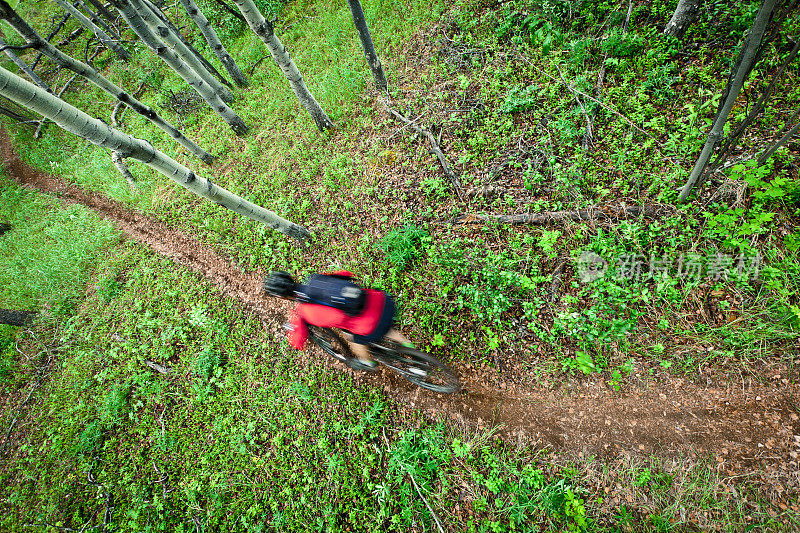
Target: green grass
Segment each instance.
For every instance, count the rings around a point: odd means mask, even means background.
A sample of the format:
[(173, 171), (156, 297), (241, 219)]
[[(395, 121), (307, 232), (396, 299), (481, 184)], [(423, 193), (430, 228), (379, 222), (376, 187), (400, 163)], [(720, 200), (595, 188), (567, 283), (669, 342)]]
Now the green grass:
[[(467, 186), (483, 186), (487, 171), (505, 161), (507, 169), (498, 175), (499, 195), (461, 204), (423, 145), (403, 133), (388, 135), (397, 125), (381, 115), (372, 96), (364, 93), (371, 81), (346, 6), (327, 2), (267, 3), (279, 16), (276, 28), (306, 78), (309, 87), (340, 128), (320, 134), (269, 57), (254, 68), (251, 87), (238, 91), (234, 108), (254, 130), (241, 140), (201, 104), (186, 114), (163, 107), (172, 92), (189, 89), (139, 44), (131, 67), (112, 61), (105, 63), (108, 76), (129, 88), (145, 77), (151, 85), (141, 98), (220, 158), (213, 170), (201, 166), (151, 125), (128, 111), (125, 130), (152, 141), (167, 153), (241, 195), (314, 230), (315, 251), (303, 254), (280, 234), (199, 199), (139, 164), (132, 164), (143, 191), (132, 194), (103, 151), (52, 130), (37, 143), (20, 131), (14, 135), (29, 161), (191, 231), (224, 250), (246, 269), (263, 271), (279, 268), (302, 274), (337, 267), (350, 268), (368, 283), (397, 293), (402, 303), (402, 324), (412, 326), (415, 341), (442, 354), (480, 361), (497, 350), (516, 349), (523, 361), (537, 351), (564, 354), (551, 363), (569, 373), (577, 369), (574, 356), (591, 357), (593, 370), (613, 372), (636, 356), (646, 365), (660, 365), (647, 348), (654, 343), (691, 343), (706, 337), (739, 359), (779, 356), (796, 340), (797, 238), (796, 154), (783, 149), (764, 169), (727, 169), (728, 188), (750, 188), (735, 208), (724, 199), (681, 207), (671, 217), (604, 225), (567, 224), (560, 228), (459, 227), (444, 223), (465, 212), (500, 213), (573, 209), (619, 200), (629, 204), (674, 202), (717, 105), (732, 55), (753, 15), (756, 2), (713, 6), (713, 16), (694, 25), (683, 44), (653, 29), (672, 9), (664, 2), (634, 9), (631, 26), (623, 33), (624, 10), (618, 5), (586, 3), (565, 12), (565, 6), (514, 1), (487, 8), (479, 2), (458, 2), (444, 14), (451, 25), (415, 40), (415, 55), (429, 53), (432, 65), (405, 69), (406, 48), (418, 32), (441, 18), (446, 6), (378, 1), (363, 4), (375, 41), (390, 77), (393, 105), (409, 116), (422, 115), (445, 130), (449, 156)], [(683, 255), (759, 253), (768, 261), (759, 284), (683, 280), (674, 272), (659, 280), (648, 278), (632, 283), (606, 280), (587, 286), (568, 276), (556, 301), (550, 302), (550, 275), (560, 262), (574, 267), (581, 252), (590, 249), (611, 261), (627, 256), (667, 258), (675, 266)], [(223, 33), (233, 55), (245, 70), (269, 54), (246, 27), (207, 4), (211, 14), (224, 20)], [(695, 294), (712, 292), (725, 295), (716, 304), (736, 325), (732, 346), (724, 323), (698, 321), (687, 306)], [(787, 115), (794, 89), (782, 81), (774, 105), (752, 130), (769, 133)], [(94, 90), (71, 93), (74, 103), (106, 118), (114, 107)], [(593, 95), (603, 68), (602, 106), (584, 97), (582, 109), (560, 80)], [(713, 27), (732, 54), (716, 54), (703, 44), (703, 27)], [(412, 248), (395, 239), (411, 225), (430, 236), (426, 245)], [(453, 338), (467, 339), (467, 347), (451, 355), (441, 339), (446, 328)], [(585, 111), (594, 117), (594, 149), (584, 151)], [(780, 56), (771, 48), (760, 69), (774, 68)], [(654, 330), (643, 316), (670, 323)], [(746, 138), (743, 150), (754, 150), (756, 138)], [(530, 350), (527, 338), (531, 333), (538, 339)], [(745, 109), (735, 108), (734, 121)]]
[[(0, 308), (38, 312), (38, 320), (44, 323), (58, 323), (70, 317), (82, 300), (90, 274), (105, 251), (118, 240), (118, 232), (108, 223), (100, 220), (98, 216), (82, 206), (60, 207), (56, 200), (21, 187), (5, 175), (0, 175), (0, 221), (11, 224), (12, 229), (0, 237)], [(14, 343), (18, 328), (0, 324), (0, 381), (4, 386), (12, 383), (16, 370)]]
[[(768, 518), (765, 506), (744, 516), (705, 466), (687, 469), (667, 461), (638, 462), (612, 473), (597, 472), (598, 464), (577, 465), (525, 446), (507, 446), (490, 431), (470, 432), (423, 420), (418, 414), (403, 422), (403, 410), (379, 390), (355, 387), (347, 374), (328, 371), (317, 364), (301, 365), (285, 343), (277, 344), (263, 332), (261, 321), (192, 273), (130, 242), (119, 245), (100, 265), (90, 282), (101, 287), (113, 272), (117, 291), (90, 293), (52, 345), (61, 361), (32, 403), (24, 432), (16, 436), (14, 460), (0, 469), (0, 526), (5, 531), (24, 531), (30, 523), (42, 530), (98, 526), (113, 496), (109, 527), (131, 531), (206, 531), (313, 530), (404, 531), (436, 527), (423, 496), (443, 523), (462, 531), (607, 531), (627, 521), (649, 531), (658, 520), (670, 521), (680, 516), (682, 504), (711, 519), (736, 524)], [(616, 519), (597, 514), (605, 485), (622, 482), (658, 503), (647, 516), (631, 515), (632, 505), (619, 505)], [(167, 376), (153, 372), (143, 364), (148, 359), (171, 369)], [(90, 473), (101, 487), (85, 483)], [(23, 334), (22, 346), (33, 338)]]
[(0, 307), (34, 310), (68, 308), (78, 301), (85, 290), (89, 274), (106, 248), (118, 240), (118, 233), (111, 225), (83, 206), (70, 206), (63, 209), (56, 200), (21, 187), (6, 176), (0, 176), (0, 219), (11, 224), (12, 229), (0, 239), (0, 257), (4, 258), (0, 273)]
[[(274, 527), (295, 531), (312, 529), (406, 530), (421, 521), (430, 524), (431, 516), (408, 481), (412, 475), (422, 491), (443, 513), (453, 510), (447, 495), (454, 475), (465, 479), (484, 500), (483, 514), (499, 519), (511, 511), (519, 523), (541, 520), (557, 525), (583, 518), (584, 509), (570, 486), (529, 465), (519, 473), (507, 453), (486, 435), (458, 436), (450, 429), (423, 423), (419, 429), (397, 430), (398, 408), (376, 391), (355, 389), (345, 374), (331, 373), (315, 365), (301, 369), (284, 343), (279, 347), (261, 336), (260, 322), (196, 277), (134, 245), (122, 245), (108, 269), (124, 268), (118, 279), (120, 291), (108, 301), (100, 294), (90, 297), (59, 340), (63, 369), (51, 379), (35, 411), (39, 415), (24, 436), (14, 468), (3, 471), (4, 530), (12, 531), (29, 522), (76, 528), (94, 520), (107, 502), (82, 481), (90, 472), (114, 497), (113, 525), (122, 529), (171, 531), (193, 527), (193, 519), (209, 530), (242, 530)], [(508, 511), (493, 502), (496, 495), (534, 501), (543, 490), (555, 491), (545, 503)], [(24, 483), (35, 471), (63, 481), (57, 484)], [(167, 377), (152, 372), (142, 364), (147, 358), (172, 369)], [(163, 486), (156, 482), (155, 468), (169, 476)], [(25, 508), (12, 505), (25, 500)]]
[[(289, 270), (300, 275), (340, 267), (399, 297), (402, 324), (415, 342), (446, 358), (488, 365), (503, 356), (560, 380), (602, 371), (614, 388), (623, 390), (632, 367), (695, 376), (699, 367), (738, 361), (790, 362), (798, 348), (800, 283), (796, 151), (784, 149), (764, 168), (730, 167), (724, 173), (728, 195), (696, 201), (665, 217), (602, 224), (566, 223), (549, 227), (452, 224), (458, 215), (476, 212), (495, 214), (573, 209), (615, 201), (672, 204), (703, 141), (730, 66), (758, 2), (712, 3), (681, 43), (658, 32), (675, 6), (670, 1), (636, 5), (627, 33), (621, 31), (627, 5), (609, 2), (543, 3), (526, 1), (433, 3), (371, 0), (362, 4), (389, 79), (393, 108), (443, 130), (445, 152), (467, 188), (485, 186), (491, 170), (508, 163), (495, 177), (500, 194), (460, 202), (425, 145), (380, 111), (346, 4), (338, 1), (262, 2), (278, 16), (276, 27), (314, 94), (339, 128), (320, 134), (269, 56), (254, 69), (248, 89), (236, 89), (233, 107), (253, 129), (241, 139), (203, 105), (184, 113), (161, 106), (187, 86), (137, 43), (130, 64), (98, 58), (108, 77), (131, 91), (147, 78), (142, 100), (219, 158), (213, 169), (205, 167), (143, 119), (126, 111), (123, 128), (229, 189), (313, 230), (314, 247), (301, 251), (282, 235), (199, 199), (140, 164), (131, 164), (142, 191), (133, 194), (111, 164), (108, 154), (51, 127), (41, 141), (12, 126), (13, 139), (26, 161), (198, 236), (248, 271)], [(84, 482), (90, 470), (115, 498), (114, 524), (124, 530), (207, 530), (410, 529), (435, 528), (410, 476), (442, 518), (464, 531), (606, 529), (662, 530), (723, 521), (732, 531), (755, 525), (778, 528), (763, 501), (754, 512), (725, 495), (718, 479), (699, 467), (637, 464), (613, 479), (640, 492), (635, 505), (618, 504), (612, 517), (599, 514), (607, 480), (590, 460), (557, 468), (528, 448), (506, 447), (487, 434), (463, 434), (450, 426), (397, 419), (397, 408), (381, 392), (354, 387), (348, 377), (298, 365), (286, 347), (266, 336), (255, 319), (186, 271), (126, 243), (95, 267), (116, 234), (81, 208), (65, 208), (3, 180), (1, 200), (16, 230), (0, 240), (11, 266), (0, 271), (2, 305), (61, 309), (65, 334), (59, 341), (63, 364), (31, 409), (40, 417), (22, 445), (20, 460), (3, 472), (4, 530), (46, 522), (78, 529), (103, 515), (103, 491)], [(729, 280), (685, 281), (675, 274), (632, 281), (605, 278), (585, 285), (576, 274), (577, 260), (585, 249), (610, 259), (631, 254), (676, 258), (681, 254), (760, 253), (766, 262), (758, 283)], [(269, 53), (251, 32), (210, 2), (202, 3), (235, 59), (246, 72)], [(743, 142), (742, 153), (757, 153), (761, 139), (780, 128), (798, 98), (791, 73), (777, 87), (774, 103)], [(114, 103), (87, 84), (77, 83), (67, 96), (72, 103), (108, 121)], [(572, 86), (603, 101), (605, 108), (583, 98), (584, 110), (594, 116), (594, 148), (581, 148), (586, 118), (560, 77)], [(7, 328), (0, 333), (5, 368), (23, 375)], [(147, 359), (173, 367), (168, 377), (157, 376), (140, 364)], [(702, 361), (680, 348), (700, 343), (714, 347)], [(759, 73), (775, 68), (780, 54), (769, 48)], [(563, 261), (560, 292), (552, 299), (552, 274)], [(701, 320), (697, 301), (706, 302), (716, 318)], [(766, 82), (760, 74), (748, 81), (748, 95)], [(33, 19), (44, 34), (46, 13), (41, 9)], [(48, 486), (32, 481), (38, 476), (66, 481)], [(681, 507), (700, 513), (680, 524)], [(162, 488), (152, 462), (170, 478)], [(797, 20), (788, 20), (785, 31), (796, 35)], [(80, 57), (84, 42), (69, 51)]]

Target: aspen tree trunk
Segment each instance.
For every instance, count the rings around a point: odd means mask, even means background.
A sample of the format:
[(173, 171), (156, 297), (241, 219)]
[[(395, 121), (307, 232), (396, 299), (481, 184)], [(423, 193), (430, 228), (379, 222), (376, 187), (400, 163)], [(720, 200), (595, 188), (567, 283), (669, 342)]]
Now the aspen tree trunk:
[(247, 77), (243, 74), (222, 44), (212, 26), (193, 0), (181, 0), (186, 11), (199, 28), (207, 42), (217, 57), (224, 66), (233, 79), (235, 84), (240, 87), (246, 87), (249, 83)]
[(368, 64), (372, 72), (377, 89), (384, 92), (388, 89), (387, 81), (382, 66), (381, 62), (375, 50), (371, 35), (367, 26), (362, 7), (359, 0), (348, 0), (354, 23), (359, 35), (364, 53)]
[(88, 0), (95, 8), (97, 10), (98, 14), (105, 18), (110, 24), (115, 24), (116, 17), (105, 7), (103, 3), (98, 0)]
[(244, 122), (219, 96), (212, 87), (200, 78), (167, 46), (155, 36), (130, 3), (125, 0), (111, 0), (113, 5), (118, 9), (123, 18), (131, 27), (140, 39), (150, 48), (185, 81), (196, 90), (201, 97), (208, 103), (210, 107), (222, 117), (238, 135), (245, 135), (249, 129)]
[(121, 38), (114, 28), (110, 27), (106, 22), (97, 15), (81, 0), (75, 0), (72, 5), (77, 9), (83, 9), (83, 11), (89, 15), (89, 20), (99, 27), (111, 37), (114, 41), (120, 42)]
[(21, 105), (45, 116), (66, 130), (95, 144), (142, 162), (173, 180), (192, 192), (238, 213), (265, 224), (301, 242), (310, 237), (309, 232), (303, 227), (286, 220), (273, 213), (230, 192), (197, 175), (192, 171), (156, 149), (148, 142), (131, 136), (115, 129), (4, 69), (0, 68), (0, 94)]
[(184, 44), (149, 6), (143, 0), (130, 0), (136, 8), (142, 19), (146, 22), (150, 29), (160, 37), (162, 41), (172, 48), (175, 53), (204, 81), (211, 86), (216, 94), (225, 102), (233, 102), (233, 95), (225, 88)]
[(231, 88), (231, 83), (195, 48), (191, 44), (182, 34), (160, 7), (149, 0), (143, 0), (146, 4), (158, 17), (188, 49), (203, 65), (206, 69), (224, 85)]
[(153, 110), (103, 76), (91, 66), (76, 60), (62, 52), (42, 37), (15, 12), (5, 0), (0, 0), (0, 18), (5, 20), (29, 43), (33, 44), (37, 50), (47, 56), (57, 64), (83, 77), (101, 89), (149, 120), (155, 125), (167, 133), (185, 148), (206, 163), (210, 164), (214, 161), (212, 156), (183, 135), (180, 131), (162, 118)]
[(664, 34), (671, 35), (678, 38), (682, 38), (686, 30), (697, 18), (699, 13), (699, 8), (701, 0), (679, 0), (677, 7), (670, 20), (663, 30)]
[(333, 123), (307, 88), (300, 72), (284, 46), (275, 34), (272, 24), (265, 19), (252, 0), (234, 0), (251, 29), (259, 36), (266, 45), (274, 59), (285, 75), (298, 99), (311, 115), (320, 130), (333, 127)]
[[(20, 58), (17, 56), (11, 48), (7, 48), (3, 51), (9, 59), (37, 85), (42, 88), (43, 88), (49, 92), (52, 92), (48, 85)], [(4, 40), (0, 37), (0, 48), (7, 46)]]
[(681, 190), (678, 202), (684, 202), (703, 173), (716, 145), (722, 137), (724, 125), (744, 83), (746, 75), (750, 72), (771, 15), (778, 0), (764, 0), (744, 44), (741, 55), (741, 59), (731, 80), (726, 98), (716, 117), (706, 142), (698, 158), (686, 183)]
[(90, 20), (77, 9), (70, 4), (65, 0), (56, 0), (61, 6), (84, 26), (94, 32), (100, 42), (108, 48), (114, 51), (120, 59), (127, 61), (130, 57), (130, 53), (121, 46)]
[[(0, 102), (0, 114), (1, 114), (20, 124), (33, 128), (36, 127), (36, 122), (33, 117), (22, 115), (12, 110), (7, 108)], [(2, 224), (0, 224), (0, 235), (2, 235)]]
[(124, 158), (120, 152), (116, 151), (111, 151), (111, 158), (112, 162), (119, 172), (125, 178), (128, 183), (131, 190), (136, 191), (138, 190), (135, 179), (130, 171), (124, 162)]

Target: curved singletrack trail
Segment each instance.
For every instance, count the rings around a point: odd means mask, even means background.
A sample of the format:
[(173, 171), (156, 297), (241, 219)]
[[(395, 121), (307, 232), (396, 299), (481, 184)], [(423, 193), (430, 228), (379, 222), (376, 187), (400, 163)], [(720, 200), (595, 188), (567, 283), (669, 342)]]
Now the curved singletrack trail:
[[(385, 371), (374, 374), (356, 374), (355, 379), (364, 386), (383, 387), (387, 395), (434, 418), (446, 418), (475, 430), (500, 426), (499, 433), (508, 440), (530, 443), (583, 457), (588, 455), (613, 456), (620, 453), (667, 456), (710, 456), (720, 471), (729, 475), (762, 475), (765, 482), (779, 480), (785, 491), (798, 492), (798, 454), (800, 450), (800, 423), (798, 412), (800, 389), (786, 371), (770, 370), (758, 380), (751, 376), (742, 376), (739, 383), (727, 382), (724, 378), (709, 376), (692, 380), (666, 375), (654, 378), (646, 375), (626, 381), (623, 392), (613, 390), (598, 376), (571, 381), (554, 388), (519, 382), (522, 370), (499, 373), (494, 369), (455, 365), (465, 386), (461, 393), (445, 396), (419, 389)], [(58, 196), (64, 202), (84, 205), (116, 225), (127, 236), (203, 276), (228, 296), (236, 299), (262, 318), (266, 333), (282, 343), (282, 325), (291, 308), (287, 302), (262, 296), (260, 274), (243, 272), (219, 252), (191, 236), (127, 208), (114, 201), (38, 171), (19, 161), (4, 132), (0, 137), (0, 148), (7, 173), (21, 184)], [(317, 350), (299, 356), (308, 364), (322, 364), (337, 370), (349, 371)]]

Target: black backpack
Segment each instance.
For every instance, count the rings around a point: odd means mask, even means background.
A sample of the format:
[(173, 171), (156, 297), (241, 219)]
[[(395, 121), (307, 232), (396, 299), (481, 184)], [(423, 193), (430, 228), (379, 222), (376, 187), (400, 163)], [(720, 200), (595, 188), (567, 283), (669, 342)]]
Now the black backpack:
[(344, 276), (314, 274), (309, 277), (304, 285), (300, 285), (295, 291), (298, 301), (306, 303), (311, 303), (329, 306), (340, 310), (350, 316), (355, 316), (361, 313), (364, 307), (367, 294), (365, 290)]

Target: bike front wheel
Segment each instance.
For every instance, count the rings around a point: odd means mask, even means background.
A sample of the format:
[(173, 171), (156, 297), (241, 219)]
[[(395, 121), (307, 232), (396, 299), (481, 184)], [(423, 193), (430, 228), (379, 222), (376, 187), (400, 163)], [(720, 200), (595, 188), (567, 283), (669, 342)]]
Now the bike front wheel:
[(378, 344), (374, 344), (370, 346), (371, 351), (376, 360), (395, 371), (414, 384), (426, 389), (440, 393), (452, 393), (461, 389), (460, 381), (456, 373), (436, 358), (424, 352), (389, 341), (384, 341)]
[(346, 364), (352, 360), (353, 356), (347, 342), (338, 334), (329, 329), (315, 326), (309, 326), (309, 338), (316, 344), (326, 353), (330, 355), (334, 358)]

